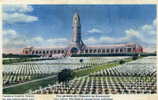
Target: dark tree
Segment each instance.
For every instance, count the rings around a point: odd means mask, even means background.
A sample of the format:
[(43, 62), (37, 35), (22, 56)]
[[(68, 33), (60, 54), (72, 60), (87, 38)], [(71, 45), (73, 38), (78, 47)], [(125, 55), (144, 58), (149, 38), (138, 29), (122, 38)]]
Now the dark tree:
[(74, 78), (74, 74), (72, 70), (70, 69), (63, 69), (62, 71), (58, 73), (58, 81), (61, 82), (65, 83), (69, 81)]
[(84, 62), (83, 61), (83, 59), (80, 59), (80, 63)]
[(138, 55), (134, 55), (132, 58), (133, 60), (137, 60), (138, 59)]
[(120, 60), (119, 63), (120, 64), (124, 64), (126, 62), (124, 60)]

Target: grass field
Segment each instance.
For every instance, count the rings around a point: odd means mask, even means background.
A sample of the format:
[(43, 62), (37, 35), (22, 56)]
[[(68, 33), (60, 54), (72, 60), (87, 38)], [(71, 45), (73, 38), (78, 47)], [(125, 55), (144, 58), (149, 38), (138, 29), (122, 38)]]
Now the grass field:
[(39, 89), (39, 87), (44, 87), (49, 85), (47, 84), (54, 84), (57, 80), (57, 78), (49, 78), (47, 79), (46, 79), (34, 82), (31, 82), (27, 84), (23, 84), (19, 86), (11, 87), (12, 88), (3, 89), (3, 93), (6, 94), (21, 94), (28, 93), (30, 89), (31, 90)]
[[(92, 68), (87, 68), (79, 70), (76, 70), (75, 73), (76, 77), (79, 77), (83, 76), (88, 75), (91, 73), (95, 72), (109, 68), (114, 67), (120, 65), (119, 61), (113, 61), (113, 62), (102, 65), (96, 66), (90, 67)], [(129, 62), (133, 60), (132, 58), (127, 58), (123, 60), (125, 62), (123, 63)]]

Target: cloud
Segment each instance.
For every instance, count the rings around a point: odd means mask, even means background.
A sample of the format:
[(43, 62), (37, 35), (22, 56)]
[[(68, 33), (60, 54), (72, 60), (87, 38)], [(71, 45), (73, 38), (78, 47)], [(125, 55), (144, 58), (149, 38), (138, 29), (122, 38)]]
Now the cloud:
[(6, 12), (10, 13), (13, 12), (17, 12), (21, 13), (32, 12), (33, 10), (32, 6), (26, 5), (4, 5), (3, 7), (3, 11)]
[(90, 37), (84, 41), (86, 44), (97, 44), (98, 42), (96, 38), (94, 37)]
[(36, 42), (41, 42), (45, 40), (41, 37), (39, 36), (37, 37), (33, 37), (32, 40)]
[(116, 41), (115, 38), (110, 37), (106, 36), (104, 37), (100, 37), (99, 40), (103, 42), (104, 41), (109, 42)]
[(139, 31), (133, 29), (129, 29), (125, 31), (126, 35), (126, 36), (130, 38), (131, 37), (140, 37), (140, 35)]
[(25, 37), (20, 36), (16, 31), (12, 29), (7, 29), (9, 30), (3, 30), (3, 48), (14, 48), (12, 47), (20, 48), (26, 46), (26, 42), (25, 44), (26, 40), (25, 42)]
[(98, 25), (94, 27), (93, 27), (86, 32), (84, 33), (89, 34), (97, 34), (95, 33), (100, 34), (104, 34), (112, 32), (113, 29), (109, 26), (102, 26)]
[(154, 18), (153, 25), (154, 26), (156, 27), (157, 23), (157, 20), (155, 19)]
[(150, 25), (145, 25), (142, 27), (142, 31), (143, 30), (147, 31), (152, 29), (153, 27)]
[(39, 47), (43, 47), (58, 46), (63, 46), (67, 44), (68, 44), (69, 40), (68, 42), (68, 39), (64, 38), (44, 38), (40, 36), (32, 37), (31, 38), (23, 35), (18, 34), (15, 30), (11, 29), (6, 30), (2, 31), (4, 32), (3, 35), (4, 33), (3, 38), (3, 49), (15, 49), (22, 48), (30, 46)]
[(17, 34), (15, 30), (11, 29), (7, 29), (9, 30), (4, 30), (3, 35), (12, 35), (13, 36)]
[(155, 35), (156, 33), (156, 19), (155, 19), (152, 24), (147, 24), (141, 27), (143, 28), (141, 28), (142, 32), (143, 32), (150, 35)]
[(30, 40), (31, 44), (29, 44), (36, 47), (37, 46), (43, 47), (56, 46), (63, 46), (67, 44), (69, 43), (67, 42), (69, 42), (67, 38), (50, 38), (44, 39), (44, 38), (40, 36), (36, 36), (38, 37), (35, 37)]
[(14, 49), (18, 48), (22, 48), (27, 46), (27, 41), (24, 40), (26, 39), (19, 37), (21, 36), (18, 36), (14, 37), (9, 37), (11, 38), (7, 37), (9, 38), (4, 38), (3, 41), (3, 48), (7, 49), (11, 49), (14, 48)]
[(28, 5), (5, 5), (3, 8), (3, 20), (4, 22), (9, 24), (20, 23), (27, 23), (31, 22), (38, 21), (38, 17), (29, 15), (28, 12), (32, 12), (33, 11), (33, 7)]
[(109, 44), (116, 43), (120, 43), (120, 42), (125, 40), (125, 38), (116, 38), (118, 39), (106, 36), (102, 36), (104, 37), (100, 37), (98, 38), (92, 37), (85, 39), (85, 41), (84, 42), (88, 45), (96, 45)]
[(67, 42), (69, 41), (65, 38), (50, 38), (52, 39), (48, 39), (47, 41), (53, 43), (58, 43)]
[(3, 15), (3, 19), (5, 22), (10, 24), (22, 22), (28, 23), (29, 22), (38, 21), (38, 17), (28, 15), (21, 13), (11, 13), (13, 14), (4, 13)]
[(93, 28), (91, 29), (86, 33), (103, 33), (103, 31), (101, 29)]
[(155, 51), (156, 49), (156, 20), (154, 20), (152, 24), (146, 24), (142, 26), (141, 25), (138, 29), (134, 29), (130, 28), (124, 31), (124, 33), (125, 33), (123, 37), (116, 37), (102, 36), (98, 38), (94, 37), (90, 37), (86, 39), (85, 40), (86, 44), (90, 45), (105, 44), (119, 43), (123, 43), (134, 42), (138, 43), (143, 46), (146, 50)]

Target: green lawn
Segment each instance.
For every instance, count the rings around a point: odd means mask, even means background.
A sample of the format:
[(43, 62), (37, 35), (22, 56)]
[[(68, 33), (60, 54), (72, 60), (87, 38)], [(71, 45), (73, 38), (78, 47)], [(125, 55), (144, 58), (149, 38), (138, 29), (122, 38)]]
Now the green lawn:
[(43, 80), (39, 81), (26, 84), (25, 84), (18, 86), (10, 88), (4, 89), (3, 88), (3, 93), (6, 94), (22, 94), (27, 93), (30, 89), (33, 90), (38, 89), (40, 87), (45, 87), (49, 85), (47, 84), (54, 84), (57, 80), (57, 78), (50, 78)]
[(28, 57), (23, 57), (25, 58), (21, 58), (9, 59), (3, 59), (3, 64), (11, 64), (15, 63), (24, 62), (34, 61), (47, 60), (54, 60), (52, 59), (47, 58), (49, 59), (34, 58)]
[[(75, 76), (77, 77), (81, 77), (87, 75), (89, 75), (91, 73), (103, 70), (109, 68), (114, 67), (120, 65), (119, 61), (114, 61), (103, 65), (95, 66), (90, 67), (92, 68), (87, 68), (79, 70), (75, 70)], [(126, 63), (127, 62), (133, 61), (133, 59), (131, 58), (126, 58), (122, 60)], [(137, 59), (141, 58), (143, 57), (140, 57)]]
[(119, 63), (118, 62), (114, 62), (112, 63), (107, 64), (103, 65), (97, 66), (91, 68), (80, 70), (75, 71), (76, 78), (77, 77), (79, 77), (87, 75), (91, 73), (99, 71), (105, 69), (119, 65)]

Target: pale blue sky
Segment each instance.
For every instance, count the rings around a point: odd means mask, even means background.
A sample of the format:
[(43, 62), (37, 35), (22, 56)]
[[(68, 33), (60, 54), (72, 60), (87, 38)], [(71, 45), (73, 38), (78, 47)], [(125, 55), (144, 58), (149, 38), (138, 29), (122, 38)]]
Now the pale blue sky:
[[(88, 45), (95, 45), (108, 44), (119, 43), (136, 42), (146, 47), (154, 47), (156, 40), (155, 36), (156, 36), (156, 5), (11, 5), (4, 5), (3, 8), (3, 17), (4, 15), (3, 21), (4, 39), (3, 48), (22, 48), (28, 46), (39, 46), (44, 47), (55, 46), (68, 45), (71, 38), (72, 30), (72, 17), (75, 12), (79, 12), (80, 16), (82, 28), (82, 33), (83, 41)], [(13, 42), (7, 42), (11, 40)]]

